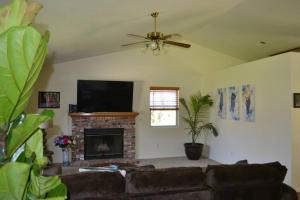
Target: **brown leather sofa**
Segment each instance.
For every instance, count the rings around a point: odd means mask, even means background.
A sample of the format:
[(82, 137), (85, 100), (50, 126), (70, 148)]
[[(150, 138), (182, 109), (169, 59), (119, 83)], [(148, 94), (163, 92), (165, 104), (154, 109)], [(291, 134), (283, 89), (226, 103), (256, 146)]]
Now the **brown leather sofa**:
[(72, 200), (80, 199), (119, 200), (191, 200), (285, 200), (297, 200), (297, 193), (290, 187), (283, 183), (287, 171), (286, 167), (277, 162), (264, 164), (247, 164), (223, 165), (209, 166), (204, 173), (200, 167), (184, 167), (161, 169), (137, 168), (129, 170), (125, 178), (118, 172), (108, 173), (110, 172), (85, 173), (63, 176), (62, 180), (67, 185), (69, 193), (69, 198)]

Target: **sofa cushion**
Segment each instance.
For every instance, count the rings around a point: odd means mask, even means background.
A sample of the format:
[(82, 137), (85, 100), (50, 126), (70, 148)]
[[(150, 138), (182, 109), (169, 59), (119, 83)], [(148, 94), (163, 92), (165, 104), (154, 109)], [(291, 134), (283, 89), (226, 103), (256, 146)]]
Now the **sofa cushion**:
[(298, 200), (298, 196), (296, 191), (291, 187), (283, 183), (282, 186), (282, 193), (281, 200)]
[(127, 175), (125, 179), (126, 179), (126, 192), (132, 194), (142, 194), (174, 191), (200, 189), (204, 187), (204, 183), (205, 175), (202, 171), (202, 168), (198, 167), (179, 167), (177, 168), (156, 169), (148, 170), (142, 170), (134, 171)]
[(210, 190), (206, 189), (207, 190), (189, 190), (179, 191), (165, 192), (161, 192), (145, 194), (130, 194), (129, 196), (129, 200), (212, 200), (211, 197)]
[(90, 198), (109, 199), (113, 198), (115, 196), (120, 196), (120, 194), (125, 192), (125, 180), (119, 172), (95, 172), (91, 173), (81, 173), (63, 176), (62, 179), (63, 183), (65, 183), (68, 189), (68, 193), (70, 194), (71, 199), (86, 199)]
[(135, 171), (142, 171), (155, 170), (155, 166), (153, 165), (144, 165), (140, 166), (131, 166), (119, 167), (119, 169), (124, 170), (125, 170), (127, 175), (130, 173), (134, 172)]
[(236, 164), (248, 164), (248, 160), (246, 159), (242, 160), (240, 160), (235, 163)]
[(206, 172), (207, 175), (206, 184), (216, 189), (220, 188), (241, 187), (248, 187), (252, 185), (257, 186), (255, 185), (275, 184), (282, 183), (285, 177), (287, 170), (286, 166), (282, 166), (279, 162), (272, 162), (274, 163), (259, 164), (237, 165), (222, 165), (208, 166)]
[(280, 198), (282, 191), (282, 183), (286, 174), (287, 170), (285, 166), (282, 166), (279, 162), (263, 164), (233, 165), (228, 165), (208, 166), (207, 171), (206, 184), (213, 189), (214, 200), (233, 200), (237, 199), (258, 200), (275, 200)]

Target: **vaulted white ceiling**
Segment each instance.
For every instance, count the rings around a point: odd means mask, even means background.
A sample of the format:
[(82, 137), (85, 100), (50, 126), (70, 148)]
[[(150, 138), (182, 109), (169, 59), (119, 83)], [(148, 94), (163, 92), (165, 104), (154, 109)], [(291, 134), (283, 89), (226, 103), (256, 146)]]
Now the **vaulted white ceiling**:
[[(300, 46), (300, 0), (294, 0), (151, 0), (40, 0), (44, 7), (38, 16), (35, 23), (39, 29), (49, 29), (51, 33), (51, 39), (49, 45), (50, 55), (54, 56), (56, 62), (60, 62), (125, 50), (129, 48), (138, 48), (142, 45), (130, 47), (121, 47), (122, 44), (141, 41), (137, 38), (126, 36), (127, 32), (142, 35), (153, 30), (153, 22), (149, 14), (154, 11), (160, 11), (158, 22), (158, 30), (165, 33), (179, 33), (183, 35), (182, 40), (189, 41), (244, 60), (252, 60), (282, 51)], [(259, 45), (262, 40), (266, 45)]]

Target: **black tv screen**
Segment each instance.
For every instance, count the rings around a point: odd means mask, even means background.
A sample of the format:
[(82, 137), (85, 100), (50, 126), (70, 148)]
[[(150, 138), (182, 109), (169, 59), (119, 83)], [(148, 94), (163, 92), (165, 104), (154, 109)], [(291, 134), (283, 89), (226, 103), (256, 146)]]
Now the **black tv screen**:
[(87, 113), (96, 112), (132, 112), (133, 88), (133, 82), (121, 81), (111, 81), (89, 80), (77, 80), (77, 106), (78, 112), (89, 112)]

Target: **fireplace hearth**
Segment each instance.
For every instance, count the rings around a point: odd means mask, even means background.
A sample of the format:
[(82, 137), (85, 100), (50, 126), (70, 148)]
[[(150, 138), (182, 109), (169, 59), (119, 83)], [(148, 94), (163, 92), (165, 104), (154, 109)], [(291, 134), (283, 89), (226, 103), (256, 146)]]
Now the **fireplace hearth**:
[(123, 137), (124, 129), (122, 128), (96, 128), (92, 129), (84, 129), (84, 158), (85, 160), (96, 159), (119, 158), (123, 158)]
[[(93, 160), (104, 161), (110, 159), (128, 161), (135, 161), (135, 119), (138, 113), (134, 112), (98, 112), (96, 113), (70, 113), (69, 115), (72, 119), (72, 134), (76, 140), (76, 144), (72, 150), (72, 160), (73, 164), (78, 161), (88, 160), (89, 163)], [(117, 134), (111, 134), (110, 130), (111, 131), (116, 130), (122, 130), (122, 136)], [(103, 136), (97, 132), (101, 129), (107, 132), (105, 136)], [(89, 139), (86, 139), (86, 130), (90, 130), (91, 134)], [(118, 148), (111, 144), (114, 142), (118, 144)], [(118, 143), (121, 142), (121, 145)]]

